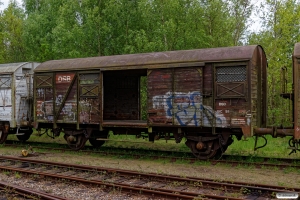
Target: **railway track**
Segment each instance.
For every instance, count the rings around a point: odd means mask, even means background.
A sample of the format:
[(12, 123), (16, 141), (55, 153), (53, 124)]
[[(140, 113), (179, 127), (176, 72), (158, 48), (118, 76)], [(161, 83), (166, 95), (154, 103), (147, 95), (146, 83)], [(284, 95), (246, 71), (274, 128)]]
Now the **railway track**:
[(135, 171), (124, 170), (109, 168), (61, 163), (42, 161), (24, 158), (5, 156), (0, 156), (0, 169), (3, 170), (17, 171), (19, 173), (33, 174), (37, 176), (56, 178), (84, 183), (85, 184), (92, 184), (128, 193), (136, 193), (146, 195), (152, 197), (167, 198), (192, 199), (196, 198), (221, 199), (239, 199), (265, 197), (272, 197), (275, 193), (286, 192), (295, 192), (300, 193), (300, 188), (289, 188), (278, 186), (274, 186), (258, 184), (251, 184), (239, 182), (220, 182), (210, 179), (204, 179), (192, 177), (184, 177), (146, 173), (142, 173)]
[[(266, 167), (280, 169), (282, 170), (287, 168), (291, 168), (300, 169), (300, 160), (293, 159), (277, 158), (255, 157), (250, 162), (249, 156), (241, 156), (223, 155), (222, 159), (202, 161), (202, 162), (206, 162), (212, 165), (222, 164), (231, 165), (232, 167), (241, 166), (254, 166), (257, 168), (261, 168)], [(80, 150), (79, 152), (90, 154), (98, 154), (106, 156), (110, 155), (117, 156), (130, 156), (133, 158), (138, 159), (147, 157), (153, 159), (166, 159), (171, 161), (169, 162), (175, 162), (178, 160), (183, 160), (192, 163), (199, 161), (198, 159), (193, 157), (193, 155), (188, 153), (184, 152), (184, 157), (173, 156), (173, 151), (171, 156), (165, 156), (170, 152), (166, 151), (150, 151), (153, 153), (146, 153), (147, 151), (143, 149), (144, 153), (136, 153), (137, 151), (132, 150), (129, 153), (128, 149), (123, 149), (116, 151), (112, 151), (114, 150), (109, 148), (109, 150)], [(52, 150), (64, 152), (67, 151), (75, 151), (67, 147), (63, 148), (57, 148), (41, 146), (31, 146), (35, 149), (42, 149), (51, 151)], [(5, 144), (5, 146), (9, 146), (18, 147), (22, 148), (25, 145), (20, 143), (21, 144)], [(185, 156), (190, 154), (190, 157)], [(64, 147), (67, 145), (61, 145)], [(256, 161), (259, 160), (259, 162)]]
[(34, 190), (16, 185), (11, 184), (7, 182), (0, 181), (0, 191), (2, 195), (6, 193), (7, 194), (16, 194), (21, 197), (19, 198), (34, 199), (55, 200), (68, 200), (68, 199), (63, 197), (51, 194), (48, 194), (44, 192)]

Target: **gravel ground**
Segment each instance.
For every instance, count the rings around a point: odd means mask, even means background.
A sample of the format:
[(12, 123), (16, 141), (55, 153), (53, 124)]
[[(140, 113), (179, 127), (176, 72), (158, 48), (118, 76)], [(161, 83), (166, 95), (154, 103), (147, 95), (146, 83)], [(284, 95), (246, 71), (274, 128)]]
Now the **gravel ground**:
[[(17, 185), (46, 193), (62, 196), (71, 200), (92, 200), (103, 199), (124, 200), (131, 199), (135, 200), (142, 199), (148, 200), (148, 198), (142, 196), (125, 194), (118, 191), (109, 191), (101, 188), (101, 187), (88, 186), (79, 183), (66, 181), (60, 181), (36, 179), (31, 178), (27, 177), (17, 177), (16, 175), (12, 175), (0, 174), (0, 179), (7, 182), (12, 184)], [(8, 193), (3, 191), (2, 191), (2, 193)], [(4, 195), (3, 200), (6, 199)], [(6, 200), (11, 199), (10, 197)]]
[[(194, 164), (175, 162), (174, 164), (164, 160), (139, 160), (102, 157), (97, 155), (86, 155), (82, 153), (47, 153), (36, 152), (35, 155), (27, 158), (33, 159), (44, 160), (56, 162), (62, 162), (78, 164), (131, 170), (135, 170), (148, 173), (169, 174), (183, 176), (191, 176), (215, 179), (219, 181), (225, 180), (228, 181), (238, 181), (250, 183), (255, 183), (275, 185), (290, 187), (296, 187), (300, 188), (300, 170), (288, 169), (286, 170), (270, 169), (265, 168), (259, 169), (252, 167), (234, 167), (222, 165), (213, 166), (209, 164)], [(53, 181), (21, 177), (15, 174), (9, 174), (2, 172), (0, 175), (0, 180), (5, 181), (34, 189), (38, 189), (45, 192), (53, 192), (58, 195), (64, 194), (67, 198), (80, 200), (113, 199), (148, 199), (147, 197), (139, 196), (129, 196), (126, 194), (122, 194), (117, 191), (106, 191), (98, 187), (87, 186), (72, 182), (61, 182), (57, 183)], [(11, 156), (21, 156), (21, 150), (11, 149), (4, 147), (0, 147), (0, 154)]]

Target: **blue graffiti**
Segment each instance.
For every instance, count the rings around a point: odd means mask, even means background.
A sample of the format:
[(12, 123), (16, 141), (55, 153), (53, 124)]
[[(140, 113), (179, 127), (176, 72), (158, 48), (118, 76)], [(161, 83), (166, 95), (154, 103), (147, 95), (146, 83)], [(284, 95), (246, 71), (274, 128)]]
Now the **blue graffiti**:
[(180, 93), (178, 94), (174, 94), (167, 97), (166, 102), (168, 107), (166, 113), (167, 111), (167, 116), (171, 117), (174, 115), (180, 125), (185, 126), (189, 125), (193, 125), (198, 126), (203, 125), (208, 126), (206, 125), (214, 126), (214, 120), (216, 124), (224, 124), (224, 117), (220, 118), (221, 117), (216, 117), (214, 110), (210, 106), (206, 106), (202, 104), (202, 96), (200, 92), (191, 92), (193, 93), (185, 94)]

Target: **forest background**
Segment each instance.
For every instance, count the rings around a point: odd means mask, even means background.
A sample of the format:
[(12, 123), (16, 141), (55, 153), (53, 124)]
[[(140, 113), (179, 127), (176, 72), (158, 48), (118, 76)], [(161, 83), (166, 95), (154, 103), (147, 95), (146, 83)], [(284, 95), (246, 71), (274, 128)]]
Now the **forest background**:
[[(288, 84), (286, 92), (290, 92), (292, 81), (292, 55), (295, 43), (300, 41), (300, 2), (296, 0), (261, 0), (261, 4), (257, 6), (250, 0), (22, 0), (22, 6), (11, 0), (7, 8), (0, 11), (0, 63), (9, 63), (29, 61), (43, 62), (47, 60), (139, 53), (191, 49), (257, 44), (262, 45), (267, 54), (268, 62), (268, 125), (276, 125), (289, 126), (291, 121), (291, 102), (280, 98), (282, 87), (281, 68), (286, 66), (288, 70)], [(252, 31), (248, 28), (255, 22), (250, 16), (254, 16), (262, 21), (259, 31)]]

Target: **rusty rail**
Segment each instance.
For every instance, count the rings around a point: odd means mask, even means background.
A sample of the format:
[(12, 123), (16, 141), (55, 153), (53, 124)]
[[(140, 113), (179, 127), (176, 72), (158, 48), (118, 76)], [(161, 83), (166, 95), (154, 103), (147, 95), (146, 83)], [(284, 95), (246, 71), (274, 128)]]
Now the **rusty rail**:
[(30, 188), (25, 188), (20, 186), (11, 184), (6, 182), (0, 181), (0, 188), (4, 190), (8, 190), (8, 192), (11, 192), (16, 193), (23, 196), (31, 196), (32, 198), (32, 195), (38, 197), (38, 199), (51, 200), (67, 200), (69, 199), (59, 196), (53, 195), (39, 191), (28, 189)]
[(1, 171), (2, 170), (6, 170), (17, 171), (21, 173), (26, 173), (38, 175), (46, 177), (58, 178), (63, 179), (89, 184), (101, 185), (109, 188), (113, 188), (114, 190), (121, 191), (129, 193), (135, 193), (149, 196), (154, 197), (159, 197), (171, 199), (192, 199), (196, 198), (200, 196), (207, 198), (216, 199), (241, 200), (241, 198), (236, 198), (225, 196), (212, 195), (208, 194), (204, 194), (193, 192), (176, 191), (162, 188), (154, 188), (142, 186), (135, 185), (133, 186), (128, 184), (118, 183), (110, 183), (100, 180), (89, 180), (86, 178), (75, 177), (63, 175), (49, 173), (37, 171), (27, 170), (13, 167), (5, 166), (0, 166)]
[[(260, 184), (253, 184), (238, 182), (216, 182), (216, 180), (203, 179), (194, 177), (187, 177), (169, 176), (150, 173), (143, 173), (132, 171), (126, 170), (122, 170), (110, 168), (105, 168), (93, 166), (78, 165), (72, 164), (33, 160), (29, 159), (12, 157), (8, 156), (0, 156), (0, 160), (6, 161), (6, 160), (23, 162), (24, 163), (51, 165), (57, 167), (63, 167), (74, 170), (88, 170), (94, 172), (104, 172), (107, 174), (116, 174), (124, 176), (133, 177), (146, 178), (152, 180), (158, 180), (172, 182), (170, 181), (175, 181), (189, 183), (194, 183), (191, 185), (199, 185), (212, 188), (217, 188), (225, 190), (239, 191), (242, 189), (246, 189), (249, 191), (261, 191), (262, 193), (266, 193), (271, 194), (275, 192), (300, 192), (300, 188), (289, 188), (277, 186), (272, 186)], [(174, 191), (161, 188), (148, 188), (144, 186), (134, 186), (126, 184), (120, 183), (107, 183), (102, 180), (86, 180), (90, 178), (83, 178), (66, 176), (62, 175), (52, 174), (47, 173), (38, 171), (39, 172), (22, 169), (18, 169), (14, 167), (4, 166), (6, 167), (0, 167), (0, 169), (7, 169), (17, 171), (24, 173), (32, 173), (42, 175), (42, 176), (57, 177), (70, 180), (101, 185), (105, 185), (106, 187), (110, 187), (118, 188), (123, 191), (132, 192), (134, 191), (137, 192), (152, 196), (156, 196), (172, 198), (178, 197), (186, 199), (194, 198), (199, 195), (203, 195), (207, 198), (220, 199), (224, 199), (224, 196), (211, 195), (209, 194), (194, 193), (182, 191), (177, 191), (174, 195)], [(237, 199), (233, 198), (226, 196), (226, 199)]]

